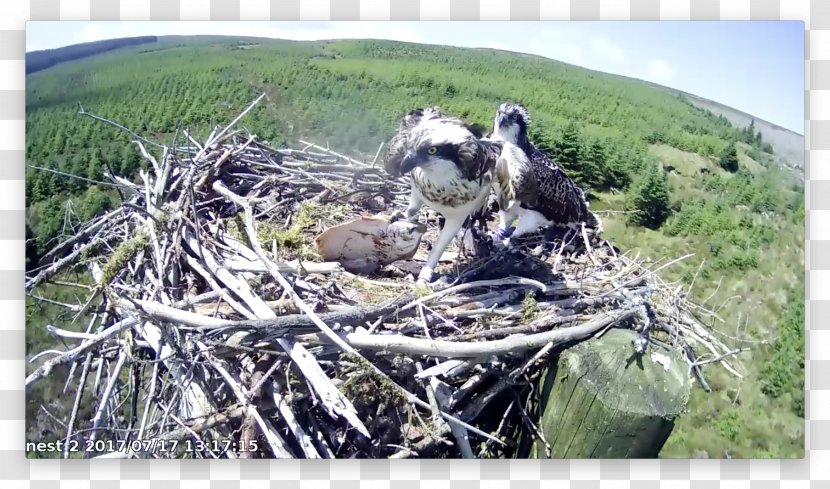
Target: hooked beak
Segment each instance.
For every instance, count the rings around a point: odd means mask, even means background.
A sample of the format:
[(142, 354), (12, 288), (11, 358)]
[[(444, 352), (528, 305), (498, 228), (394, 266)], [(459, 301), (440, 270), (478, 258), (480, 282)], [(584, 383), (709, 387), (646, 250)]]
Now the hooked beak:
[(499, 113), (496, 118), (496, 123), (497, 127), (502, 127), (507, 121), (507, 117), (505, 114)]
[(405, 174), (413, 170), (417, 166), (418, 162), (417, 157), (411, 152), (407, 152), (402, 161), (401, 168), (401, 174)]

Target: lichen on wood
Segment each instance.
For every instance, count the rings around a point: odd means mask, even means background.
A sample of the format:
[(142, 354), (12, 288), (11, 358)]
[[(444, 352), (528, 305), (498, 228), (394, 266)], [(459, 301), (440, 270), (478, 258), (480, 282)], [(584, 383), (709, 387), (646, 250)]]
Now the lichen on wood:
[[(675, 419), (683, 413), (692, 389), (687, 365), (681, 353), (674, 350), (652, 346), (649, 351), (641, 354), (632, 349), (631, 345), (638, 335), (628, 330), (612, 329), (596, 340), (579, 344), (563, 352), (556, 363), (543, 375), (541, 385), (541, 415), (540, 427), (551, 449), (551, 458), (649, 458), (656, 457), (672, 430)], [(543, 442), (537, 440), (532, 455), (539, 457), (545, 457)]]

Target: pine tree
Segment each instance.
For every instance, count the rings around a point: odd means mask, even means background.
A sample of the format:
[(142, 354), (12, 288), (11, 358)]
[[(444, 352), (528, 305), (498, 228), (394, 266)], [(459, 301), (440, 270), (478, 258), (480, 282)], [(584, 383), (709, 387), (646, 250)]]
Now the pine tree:
[(138, 149), (136, 146), (131, 144), (124, 147), (120, 156), (119, 175), (124, 177), (129, 178), (135, 174), (139, 168), (141, 163), (141, 159), (138, 153)]
[(607, 182), (605, 177), (607, 173), (607, 156), (605, 148), (599, 141), (594, 141), (585, 146), (585, 153), (582, 165), (582, 173), (583, 181), (592, 188), (607, 188)]
[(99, 214), (111, 210), (113, 207), (113, 200), (108, 194), (101, 190), (99, 186), (91, 186), (86, 192), (80, 206), (80, 216), (82, 220), (87, 221)]
[(554, 145), (554, 155), (557, 161), (566, 171), (571, 177), (577, 179), (578, 181), (582, 179), (582, 172), (580, 166), (580, 156), (582, 153), (582, 143), (580, 134), (578, 128), (574, 122), (570, 122), (565, 127), (560, 138)]
[(734, 173), (738, 171), (739, 167), (736, 146), (734, 142), (730, 142), (725, 148), (720, 155), (719, 160), (720, 166), (727, 171)]
[(101, 161), (100, 155), (100, 151), (96, 147), (92, 152), (87, 162), (87, 178), (94, 180), (99, 181), (103, 179), (103, 165)]
[(656, 229), (667, 219), (670, 213), (668, 180), (665, 172), (656, 165), (650, 164), (645, 168), (644, 172), (629, 190), (626, 196), (626, 211), (635, 211), (628, 214), (628, 221), (633, 224)]

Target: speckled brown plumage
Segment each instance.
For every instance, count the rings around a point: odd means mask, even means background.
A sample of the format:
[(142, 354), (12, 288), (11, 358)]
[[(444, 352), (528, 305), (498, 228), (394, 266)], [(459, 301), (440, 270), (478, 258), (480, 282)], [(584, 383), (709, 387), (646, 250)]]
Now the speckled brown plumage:
[(481, 140), (483, 128), (471, 126), (458, 119), (441, 114), (440, 109), (432, 108), (424, 111), (418, 110), (412, 111), (403, 118), (398, 132), (389, 142), (384, 164), (387, 173), (396, 177), (410, 172), (412, 192), (406, 214), (408, 218), (415, 218), (422, 205), (426, 204), (444, 216), (445, 224), (431, 251), (426, 264), (419, 275), (419, 280), (431, 280), (432, 272), (440, 256), (468, 217), (477, 212), (484, 206), (491, 187), (492, 175), (502, 144)]
[[(508, 195), (515, 195), (523, 208), (537, 211), (555, 224), (567, 224), (584, 223), (588, 227), (594, 228), (601, 227), (599, 219), (590, 211), (583, 191), (552, 158), (534, 146), (529, 140), (527, 134), (527, 126), (530, 121), (530, 116), (526, 108), (519, 104), (502, 104), (499, 109), (494, 130), (494, 137), (514, 143), (527, 155), (526, 164), (507, 166), (510, 173), (510, 184), (505, 186)], [(535, 180), (535, 184), (529, 180)]]

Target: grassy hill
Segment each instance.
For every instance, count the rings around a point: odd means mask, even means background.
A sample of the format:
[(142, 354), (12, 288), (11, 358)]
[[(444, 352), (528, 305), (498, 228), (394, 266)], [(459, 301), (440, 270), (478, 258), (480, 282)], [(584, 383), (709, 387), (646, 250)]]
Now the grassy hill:
[(690, 94), (683, 94), (689, 101), (699, 107), (725, 117), (733, 124), (738, 127), (745, 127), (753, 123), (758, 131), (762, 134), (763, 139), (771, 143), (775, 149), (776, 162), (783, 166), (795, 168), (803, 177), (805, 153), (805, 142), (804, 135), (797, 133), (775, 124), (755, 117), (744, 112), (704, 98)]
[[(741, 382), (715, 367), (709, 369), (711, 395), (697, 388), (689, 409), (662, 453), (667, 457), (687, 457), (704, 450), (710, 457), (797, 457), (803, 454), (803, 181), (790, 161), (791, 146), (772, 136), (756, 118), (760, 134), (747, 132), (742, 124), (712, 103), (632, 79), (600, 73), (551, 60), (495, 50), (455, 48), (386, 41), (299, 42), (249, 38), (159, 37), (155, 43), (123, 47), (76, 61), (65, 62), (27, 76), (27, 163), (100, 181), (105, 169), (133, 178), (143, 163), (126, 134), (77, 114), (80, 103), (87, 111), (119, 122), (152, 139), (169, 140), (179, 125), (202, 137), (213, 122), (225, 121), (263, 90), (268, 96), (245, 120), (246, 127), (276, 145), (302, 138), (322, 143), (347, 153), (373, 155), (379, 143), (392, 135), (401, 114), (417, 106), (436, 104), (461, 117), (490, 126), (498, 103), (521, 100), (532, 113), (531, 138), (554, 155), (590, 192), (592, 209), (613, 211), (604, 217), (608, 237), (624, 249), (664, 262), (692, 251), (696, 256), (666, 269), (664, 275), (689, 289), (689, 295), (717, 312), (703, 319), (738, 348), (751, 346), (753, 350), (739, 354), (745, 376)], [(29, 167), (27, 171), (27, 259), (33, 260), (63, 234), (68, 201), (78, 220), (106, 211), (118, 197), (110, 189)], [(654, 184), (667, 185), (666, 213), (647, 227), (636, 225), (630, 212)], [(29, 299), (27, 345), (30, 350), (48, 340), (41, 329), (46, 320), (69, 328), (69, 318), (57, 317), (57, 309)], [(726, 172), (720, 164), (733, 146), (739, 170)], [(30, 420), (38, 408), (30, 402)]]

